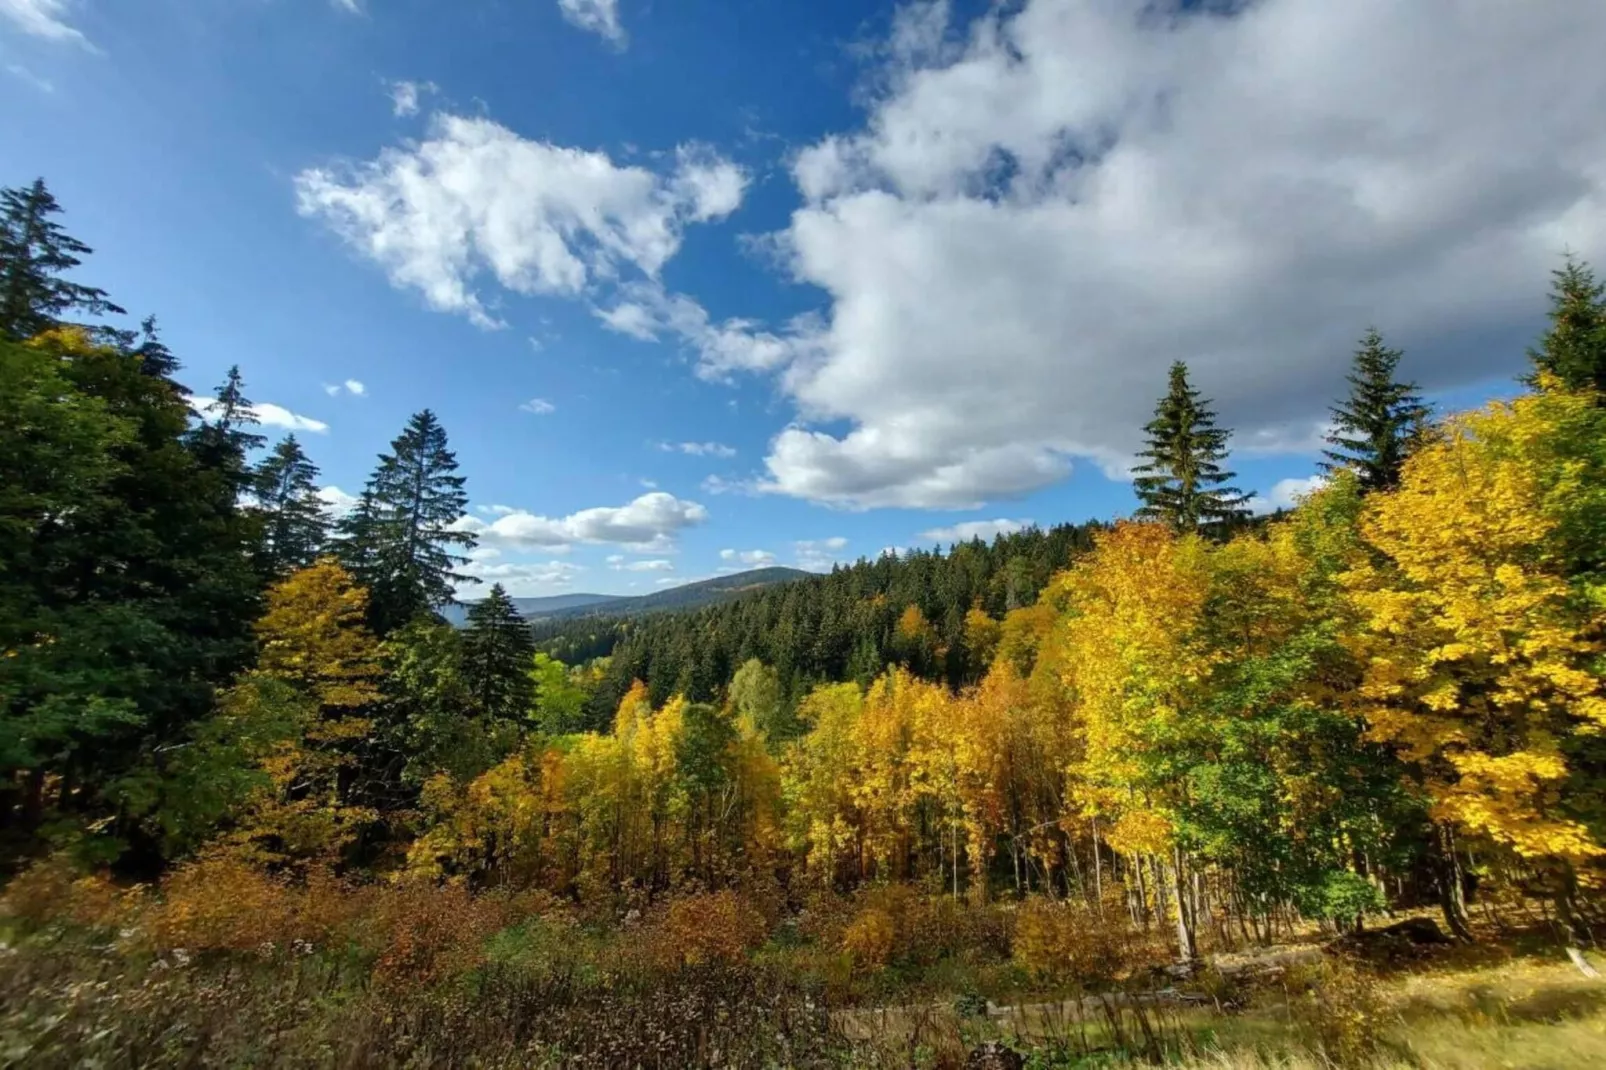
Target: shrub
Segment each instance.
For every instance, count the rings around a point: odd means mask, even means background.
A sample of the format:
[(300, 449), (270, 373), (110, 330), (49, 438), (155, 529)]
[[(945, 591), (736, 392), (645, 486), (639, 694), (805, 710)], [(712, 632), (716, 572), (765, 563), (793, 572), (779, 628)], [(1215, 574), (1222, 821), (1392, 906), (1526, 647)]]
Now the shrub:
[(1015, 961), (1037, 979), (1060, 982), (1108, 982), (1120, 974), (1125, 964), (1126, 950), (1123, 926), (1107, 923), (1079, 901), (1056, 902), (1040, 897), (1026, 899), (1018, 911), (1012, 952)]
[(734, 892), (727, 890), (721, 892), (683, 896), (671, 901), (652, 935), (664, 964), (671, 967), (696, 966), (712, 963), (734, 964), (744, 961), (748, 951), (762, 943), (766, 934), (765, 918), (759, 909)]
[(896, 926), (893, 916), (881, 907), (872, 906), (861, 911), (847, 927), (842, 938), (842, 949), (851, 956), (856, 967), (863, 969), (883, 969), (891, 961), (897, 938)]

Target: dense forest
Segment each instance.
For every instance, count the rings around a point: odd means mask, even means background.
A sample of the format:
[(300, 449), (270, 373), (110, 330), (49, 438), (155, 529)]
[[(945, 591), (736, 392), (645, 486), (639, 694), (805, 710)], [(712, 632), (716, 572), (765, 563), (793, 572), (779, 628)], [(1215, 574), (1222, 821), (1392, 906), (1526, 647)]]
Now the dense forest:
[(1000, 954), (1025, 978), (1110, 970), (1112, 933), (1150, 934), (1183, 962), (1312, 922), (1350, 933), (1391, 908), (1431, 905), (1455, 939), (1473, 940), (1477, 912), (1541, 910), (1561, 943), (1593, 943), (1606, 858), (1606, 302), (1587, 265), (1569, 260), (1553, 279), (1551, 320), (1516, 400), (1434, 419), (1379, 333), (1363, 335), (1329, 440), (1328, 482), (1287, 515), (1254, 524), (1227, 464), (1231, 440), (1181, 362), (1163, 383), (1136, 477), (1140, 515), (863, 562), (694, 612), (530, 627), (498, 586), (454, 630), (440, 615), (465, 579), (467, 489), (438, 418), (420, 411), (381, 455), (353, 511), (337, 520), (319, 502), (316, 467), (293, 437), (264, 442), (238, 369), (207, 399), (192, 398), (152, 319), (135, 331), (105, 325), (123, 312), (102, 291), (72, 280), (87, 255), (43, 183), (4, 191), (0, 217), (0, 828), (13, 913), (71, 916), (191, 952), (362, 945), (375, 978), (472, 973), (566, 910), (647, 930), (607, 954), (662, 953), (675, 969), (768, 953), (843, 984), (940, 954), (971, 966)]

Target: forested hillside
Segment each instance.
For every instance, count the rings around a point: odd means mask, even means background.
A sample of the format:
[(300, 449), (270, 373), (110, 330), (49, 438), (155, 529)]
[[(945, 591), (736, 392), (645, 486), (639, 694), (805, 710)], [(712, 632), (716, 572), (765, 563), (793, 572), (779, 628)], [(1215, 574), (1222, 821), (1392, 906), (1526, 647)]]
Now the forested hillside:
[(851, 680), (866, 684), (890, 664), (899, 664), (921, 677), (959, 686), (977, 681), (984, 672), (994, 638), (987, 623), (1034, 603), (1051, 577), (1089, 547), (1102, 526), (1098, 522), (1028, 530), (998, 537), (991, 545), (978, 539), (943, 550), (913, 550), (835, 568), (830, 575), (800, 580), (695, 611), (651, 618), (609, 617), (541, 622), (535, 626), (537, 648), (569, 664), (612, 655), (593, 703), (593, 723), (605, 727), (632, 680), (643, 680), (657, 704), (678, 693), (698, 702), (719, 698), (742, 663), (755, 658), (774, 668), (788, 699), (794, 701), (816, 683)]
[[(237, 368), (208, 400), (191, 397), (151, 320), (135, 332), (105, 326), (121, 309), (74, 277), (90, 250), (66, 234), (45, 184), (4, 191), (0, 223), (0, 841), (8, 923), (55, 940), (79, 932), (94, 970), (206, 967), (124, 1001), (163, 1000), (198, 976), (224, 981), (103, 1030), (108, 1004), (68, 1000), (83, 1045), (239, 997), (267, 1037), (299, 1037), (301, 1010), (326, 1025), (357, 1008), (398, 1062), (478, 1064), (456, 1044), (495, 1006), (511, 1055), (598, 1043), (589, 1013), (658, 1054), (674, 1030), (678, 1064), (709, 1064), (707, 1022), (730, 1044), (789, 1043), (821, 1006), (939, 991), (972, 998), (1140, 976), (1144, 968), (1320, 928), (1357, 937), (1373, 916), (1430, 907), (1461, 942), (1507, 917), (1544, 918), (1546, 938), (1581, 953), (1599, 930), (1606, 857), (1606, 301), (1586, 264), (1566, 262), (1520, 397), (1434, 419), (1378, 333), (1363, 335), (1327, 444), (1328, 481), (1287, 515), (1252, 524), (1230, 463), (1230, 436), (1181, 362), (1157, 390), (1135, 483), (1141, 514), (863, 562), (689, 612), (553, 623), (532, 630), (501, 586), (469, 608), (463, 630), (443, 620), (469, 570), (468, 491), (441, 421), (424, 409), (390, 443), (349, 515), (331, 518), (317, 496), (317, 469), (294, 437), (266, 444)], [(612, 1049), (588, 1065), (645, 1065)], [(691, 1012), (658, 993), (685, 984)], [(795, 1065), (773, 1051), (740, 1065)]]

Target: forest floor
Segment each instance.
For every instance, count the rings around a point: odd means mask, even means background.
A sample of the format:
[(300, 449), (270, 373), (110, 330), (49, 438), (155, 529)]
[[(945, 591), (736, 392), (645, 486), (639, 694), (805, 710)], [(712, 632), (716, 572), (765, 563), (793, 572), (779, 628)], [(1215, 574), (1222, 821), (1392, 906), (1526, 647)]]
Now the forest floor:
[(1230, 1070), (1332, 1070), (1339, 1067), (1369, 1070), (1568, 1070), (1606, 1066), (1606, 979), (1585, 977), (1556, 950), (1521, 941), (1442, 949), (1393, 966), (1354, 964), (1326, 957), (1318, 944), (1289, 945), (1222, 959), (1234, 977), (1213, 968), (1179, 987), (1087, 995), (1046, 1002), (988, 1006), (984, 1014), (965, 1015), (949, 1004), (849, 1010), (837, 1016), (844, 1033), (878, 1052), (880, 1066), (960, 1066), (966, 1054), (989, 1042), (1026, 1054), (1026, 1070), (1118, 1066), (1154, 1061), (1178, 1067)]

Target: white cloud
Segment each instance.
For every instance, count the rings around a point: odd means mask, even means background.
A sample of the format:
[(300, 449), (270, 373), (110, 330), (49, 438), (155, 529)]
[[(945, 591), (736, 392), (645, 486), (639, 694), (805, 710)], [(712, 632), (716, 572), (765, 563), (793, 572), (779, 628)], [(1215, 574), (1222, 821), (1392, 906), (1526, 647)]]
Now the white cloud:
[(839, 559), (839, 554), (848, 544), (848, 539), (838, 536), (819, 540), (802, 540), (794, 543), (797, 567), (808, 571), (829, 572)]
[(627, 37), (619, 18), (618, 9), (618, 0), (558, 0), (558, 6), (565, 20), (580, 29), (597, 34), (621, 50), (627, 43)]
[(1229, 14), (1115, 0), (1025, 0), (952, 26), (946, 3), (917, 3), (900, 21), (875, 75), (864, 129), (825, 138), (797, 155), (792, 174), (805, 200), (778, 241), (794, 278), (826, 292), (829, 314), (809, 343), (746, 366), (774, 368), (800, 419), (772, 442), (763, 490), (843, 506), (963, 507), (1024, 494), (1063, 478), (1080, 458), (1117, 474), (1125, 468), (1173, 359), (1184, 358), (1242, 447), (1307, 450), (1341, 379), (1356, 337), (1372, 322), (1407, 350), (1405, 372), (1435, 390), (1515, 371), (1541, 311), (1548, 272), (1567, 246), (1599, 262), (1606, 254), (1606, 79), (1597, 44), (1606, 37), (1606, 5), (1547, 0), (1517, 5), (1491, 0), (1259, 0)]
[(626, 562), (621, 559), (616, 560), (620, 555), (614, 555), (609, 558), (610, 566), (617, 571), (642, 572), (670, 572), (675, 570), (675, 566), (672, 561), (665, 559), (651, 559)]
[(354, 379), (347, 379), (343, 383), (337, 384), (324, 383), (322, 386), (325, 393), (332, 397), (339, 396), (343, 391), (357, 397), (366, 395), (366, 384)]
[(358, 0), (331, 0), (334, 6), (350, 13), (357, 14), (361, 14), (362, 10)]
[(1327, 477), (1319, 475), (1303, 478), (1287, 478), (1278, 481), (1266, 495), (1254, 495), (1247, 504), (1255, 513), (1269, 513), (1279, 509), (1291, 509), (1297, 505), (1300, 499), (1326, 485)]
[(477, 535), (481, 542), (521, 549), (539, 548), (558, 553), (576, 543), (620, 545), (641, 552), (661, 553), (673, 549), (673, 538), (682, 530), (705, 522), (708, 511), (698, 503), (682, 500), (662, 491), (646, 493), (623, 506), (590, 508), (561, 518), (550, 518), (519, 510), (506, 512), (490, 523), (470, 515), (459, 520), (460, 527)]
[(399, 118), (415, 116), (419, 111), (421, 95), (438, 92), (438, 87), (432, 82), (417, 82), (401, 80), (388, 83), (388, 88), (392, 103), (393, 115)]
[(735, 562), (752, 567), (766, 567), (773, 566), (776, 562), (776, 556), (769, 551), (761, 550), (738, 551), (733, 549), (722, 549), (719, 554), (722, 560)]
[(337, 486), (331, 485), (320, 488), (317, 493), (317, 497), (322, 501), (326, 510), (336, 518), (343, 517), (351, 512), (358, 502), (358, 497), (344, 491)]
[[(325, 422), (297, 414), (276, 404), (268, 403), (253, 403), (252, 411), (258, 423), (266, 427), (323, 434), (328, 432), (330, 426)], [(210, 416), (216, 409), (217, 403), (214, 399), (200, 397), (195, 395), (186, 395), (186, 400), (193, 411), (204, 417)]]
[(559, 560), (530, 562), (510, 562), (484, 565), (477, 561), (469, 567), (480, 584), (464, 584), (459, 593), (469, 597), (495, 583), (501, 583), (512, 596), (537, 596), (570, 586), (577, 574), (584, 571), (585, 567)]
[(653, 490), (658, 488), (659, 484), (654, 480), (646, 478), (639, 479), (639, 484), (646, 489)]
[(1012, 534), (1030, 526), (1033, 521), (1000, 518), (991, 520), (967, 521), (928, 530), (921, 534), (921, 539), (927, 542), (946, 543), (966, 542), (978, 538), (988, 542), (1003, 534)]
[(66, 21), (73, 4), (68, 0), (0, 0), (0, 17), (10, 22), (23, 33), (48, 40), (74, 43), (87, 47), (92, 47), (85, 36)]
[(520, 410), (537, 415), (547, 415), (556, 411), (556, 407), (550, 402), (541, 398), (533, 398), (517, 406)]
[(677, 443), (663, 442), (659, 444), (659, 449), (666, 452), (678, 452), (694, 456), (706, 456), (727, 459), (735, 457), (738, 453), (734, 448), (717, 442), (685, 442)]
[(818, 347), (818, 319), (812, 315), (797, 317), (778, 334), (749, 319), (731, 318), (716, 323), (704, 307), (690, 296), (668, 293), (659, 283), (653, 281), (634, 283), (620, 289), (612, 306), (595, 309), (595, 315), (609, 329), (643, 341), (656, 341), (666, 334), (676, 337), (698, 354), (697, 372), (702, 378), (719, 381), (728, 378), (732, 373), (770, 371), (801, 360)]
[(424, 141), (383, 150), (375, 160), (346, 168), (307, 168), (296, 179), (299, 212), (328, 224), (353, 248), (385, 269), (393, 285), (418, 290), (433, 309), (464, 314), (483, 328), (502, 325), (475, 286), (487, 274), (505, 289), (521, 294), (579, 296), (595, 288), (613, 289), (628, 270), (654, 284), (658, 270), (678, 251), (686, 225), (718, 219), (736, 207), (746, 177), (731, 163), (716, 164), (706, 149), (677, 153), (677, 169), (666, 176), (638, 166), (617, 166), (606, 154), (526, 139), (489, 119), (437, 114)]

